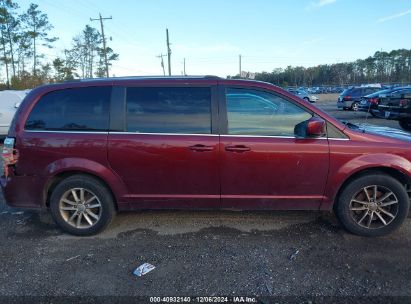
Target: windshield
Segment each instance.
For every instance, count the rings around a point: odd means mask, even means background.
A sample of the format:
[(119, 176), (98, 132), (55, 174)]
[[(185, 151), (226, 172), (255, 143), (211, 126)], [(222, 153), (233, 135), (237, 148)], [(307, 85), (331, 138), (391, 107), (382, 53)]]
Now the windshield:
[(386, 90), (377, 91), (377, 92), (364, 96), (367, 98), (375, 98), (379, 96), (381, 94), (385, 94), (389, 93), (393, 91), (392, 89), (384, 89)]
[(346, 89), (340, 94), (342, 95), (340, 96), (347, 95), (350, 90), (351, 92), (351, 88), (347, 89)]

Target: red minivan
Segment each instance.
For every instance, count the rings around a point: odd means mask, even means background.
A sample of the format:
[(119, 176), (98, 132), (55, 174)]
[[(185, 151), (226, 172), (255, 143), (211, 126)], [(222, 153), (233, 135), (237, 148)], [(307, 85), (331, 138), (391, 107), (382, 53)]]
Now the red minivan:
[(83, 80), (37, 87), (28, 94), (17, 111), (3, 148), (4, 172), (1, 185), (8, 205), (21, 208), (49, 208), (55, 221), (64, 231), (78, 235), (96, 234), (108, 225), (117, 211), (144, 209), (224, 209), (247, 210), (334, 210), (346, 229), (362, 236), (377, 236), (389, 233), (399, 227), (408, 214), (409, 204), (408, 188), (411, 183), (411, 137), (399, 131), (373, 129), (369, 130), (336, 120), (314, 106), (271, 84), (256, 81), (228, 80), (212, 76), (199, 77), (138, 77)]

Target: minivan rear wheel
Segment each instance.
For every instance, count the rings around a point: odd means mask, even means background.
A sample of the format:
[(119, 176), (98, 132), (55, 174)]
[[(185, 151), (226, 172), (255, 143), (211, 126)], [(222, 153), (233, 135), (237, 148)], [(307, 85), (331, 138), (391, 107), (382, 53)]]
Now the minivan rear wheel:
[(112, 219), (115, 213), (114, 202), (112, 195), (105, 185), (95, 178), (84, 175), (73, 175), (63, 180), (56, 186), (52, 192), (50, 200), (50, 208), (54, 220), (63, 231), (76, 235), (92, 235), (98, 233), (108, 226)]
[(338, 199), (336, 209), (336, 213), (343, 226), (349, 231), (355, 234), (363, 236), (379, 236), (386, 235), (397, 229), (404, 221), (408, 213), (410, 203), (409, 198), (404, 186), (398, 181), (390, 176), (383, 174), (370, 174), (358, 178), (350, 182), (343, 190)]

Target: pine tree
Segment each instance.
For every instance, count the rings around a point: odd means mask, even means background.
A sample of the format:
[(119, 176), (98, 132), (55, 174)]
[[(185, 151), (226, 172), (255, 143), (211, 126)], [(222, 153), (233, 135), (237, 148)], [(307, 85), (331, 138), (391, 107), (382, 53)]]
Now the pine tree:
[(52, 48), (52, 43), (56, 41), (59, 38), (49, 38), (48, 35), (49, 32), (53, 27), (48, 20), (48, 16), (40, 11), (37, 4), (32, 3), (26, 12), (21, 17), (21, 21), (23, 26), (25, 30), (24, 35), (30, 38), (31, 42), (30, 49), (30, 54), (32, 54), (33, 63), (32, 70), (34, 76), (37, 72), (38, 63), (39, 59), (44, 57), (44, 55), (38, 52), (38, 44), (45, 47)]

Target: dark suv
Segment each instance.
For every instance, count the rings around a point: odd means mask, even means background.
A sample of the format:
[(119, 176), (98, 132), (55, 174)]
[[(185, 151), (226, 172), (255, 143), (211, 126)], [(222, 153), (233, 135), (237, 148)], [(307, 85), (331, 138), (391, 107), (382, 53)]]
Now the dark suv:
[(337, 101), (337, 108), (345, 110), (351, 110), (356, 111), (358, 110), (361, 99), (365, 96), (381, 90), (381, 88), (371, 87), (351, 87), (349, 88), (344, 90), (340, 95)]
[(378, 107), (379, 112), (387, 119), (398, 120), (399, 124), (404, 130), (411, 131), (411, 87), (405, 87), (397, 90), (381, 98)]
[(378, 107), (379, 103), (380, 103), (380, 99), (385, 99), (391, 95), (396, 93), (402, 90), (407, 89), (407, 87), (395, 87), (397, 88), (393, 88), (381, 90), (371, 94), (362, 97), (359, 105), (358, 110), (359, 111), (369, 112), (372, 116), (380, 118), (384, 117), (384, 114), (381, 113)]
[(407, 189), (411, 183), (411, 137), (396, 138), (395, 133), (369, 132), (351, 124), (344, 124), (290, 93), (268, 83), (207, 77), (175, 78), (138, 77), (79, 81), (37, 87), (28, 94), (17, 111), (3, 148), (4, 172), (1, 182), (5, 198), (9, 205), (21, 208), (48, 208), (57, 224), (65, 231), (78, 235), (87, 235), (99, 232), (110, 223), (116, 211), (169, 208), (268, 210), (290, 209), (311, 210), (334, 210), (345, 227), (351, 232), (367, 236), (385, 235), (398, 228), (407, 216), (409, 205)]

